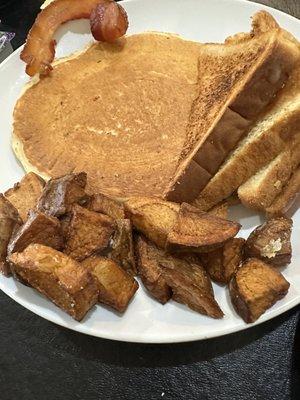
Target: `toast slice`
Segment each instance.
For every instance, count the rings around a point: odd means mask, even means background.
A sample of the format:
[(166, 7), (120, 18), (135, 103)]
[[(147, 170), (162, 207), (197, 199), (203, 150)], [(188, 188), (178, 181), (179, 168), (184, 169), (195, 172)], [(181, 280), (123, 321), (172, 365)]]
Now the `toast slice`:
[(9, 262), (13, 264), (14, 271), (21, 279), (28, 283), (38, 291), (46, 296), (55, 304), (79, 322), (97, 301), (98, 297), (98, 288), (95, 280), (89, 272), (74, 260), (62, 253), (49, 247), (38, 244), (31, 244), (22, 253), (14, 253), (9, 256)]
[[(176, 173), (165, 194), (169, 200), (180, 202), (191, 202), (196, 201), (200, 193), (217, 171), (228, 155), (248, 133), (249, 129), (256, 121), (261, 113), (272, 103), (287, 81), (299, 59), (300, 49), (297, 41), (279, 27), (274, 19), (267, 12), (260, 12), (253, 17), (253, 28), (252, 33), (243, 35), (243, 41), (239, 36), (235, 41), (233, 37), (225, 44), (206, 44), (201, 46), (199, 60), (199, 70), (198, 97), (194, 100), (187, 129), (187, 135)], [(206, 210), (231, 194), (230, 193), (207, 206)]]
[(18, 211), (20, 216), (24, 222), (27, 220), (29, 210), (33, 210), (36, 206), (45, 185), (45, 181), (41, 177), (34, 173), (30, 172), (24, 176), (20, 182), (15, 184), (14, 187), (6, 191), (4, 195), (15, 207)]
[(229, 287), (229, 291), (232, 303), (234, 306), (237, 313), (243, 318), (246, 323), (251, 323), (256, 321), (264, 312), (287, 294), (290, 285), (281, 273), (264, 262), (254, 258), (252, 258), (245, 261), (242, 266), (238, 269), (236, 273), (230, 282)]
[(228, 197), (244, 183), (262, 168), (269, 164), (272, 160), (285, 150), (287, 145), (299, 134), (300, 128), (300, 67), (296, 67), (292, 73), (287, 83), (275, 100), (273, 105), (263, 114), (251, 129), (246, 137), (241, 141), (237, 147), (227, 158), (218, 171), (201, 192), (195, 203), (200, 209), (206, 210)]
[(22, 225), (22, 221), (15, 207), (0, 193), (0, 272), (7, 276), (11, 275), (11, 271), (9, 265), (6, 260), (7, 252), (7, 247), (9, 243), (11, 237), (15, 229), (17, 229)]
[(259, 226), (251, 233), (246, 242), (245, 252), (248, 257), (253, 257), (258, 258), (272, 265), (281, 267), (290, 263), (292, 255), (291, 236), (293, 222), (291, 219), (283, 218), (274, 218)]
[(298, 167), (291, 177), (289, 181), (283, 189), (281, 193), (277, 196), (273, 202), (266, 210), (266, 214), (268, 218), (272, 218), (281, 216), (285, 216), (289, 217), (293, 215), (293, 214), (299, 207), (300, 183), (300, 167)]
[(256, 210), (263, 211), (272, 204), (275, 199), (282, 191), (289, 181), (294, 172), (300, 164), (300, 131), (296, 137), (287, 148), (287, 149), (278, 155), (272, 162), (257, 173), (242, 185), (238, 188), (238, 195), (243, 205)]
[(103, 214), (97, 213), (84, 208), (75, 203), (72, 209), (71, 219), (67, 229), (67, 234), (64, 252), (71, 257), (78, 261), (81, 261), (90, 256), (96, 253), (98, 253), (108, 248), (111, 238), (115, 231), (116, 226), (113, 219)]
[(125, 219), (125, 214), (124, 205), (120, 202), (117, 201), (111, 197), (105, 195), (101, 193), (97, 193), (91, 197), (91, 200), (89, 205), (89, 209), (93, 211), (105, 214), (109, 216), (114, 219)]
[(98, 301), (107, 305), (115, 309), (119, 312), (124, 312), (139, 286), (136, 280), (128, 274), (116, 263), (112, 260), (106, 258), (95, 256), (93, 256), (86, 259), (82, 262), (82, 267), (86, 268), (94, 277), (97, 283), (99, 293), (98, 296)]

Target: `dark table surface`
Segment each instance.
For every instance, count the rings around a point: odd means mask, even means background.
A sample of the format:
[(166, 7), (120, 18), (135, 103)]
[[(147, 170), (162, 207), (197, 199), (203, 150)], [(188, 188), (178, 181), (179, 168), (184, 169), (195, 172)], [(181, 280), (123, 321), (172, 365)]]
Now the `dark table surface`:
[[(23, 400), (114, 399), (165, 399), (196, 400), (200, 399), (221, 400), (233, 399), (244, 400), (300, 400), (300, 311), (298, 307), (266, 323), (243, 332), (205, 341), (184, 344), (168, 345), (147, 345), (122, 343), (98, 339), (67, 330), (44, 320), (23, 308), (0, 292), (0, 400)], [(15, 48), (22, 44), (38, 10), (40, 0), (0, 0), (0, 17), (2, 21), (1, 30), (5, 26), (17, 33), (13, 43)], [(269, 5), (287, 12), (300, 18), (300, 0), (261, 0), (260, 3)]]

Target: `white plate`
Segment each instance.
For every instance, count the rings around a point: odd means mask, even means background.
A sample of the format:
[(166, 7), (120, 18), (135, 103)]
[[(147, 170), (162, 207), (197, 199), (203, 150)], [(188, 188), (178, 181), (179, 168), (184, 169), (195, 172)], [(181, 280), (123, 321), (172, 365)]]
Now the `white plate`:
[[(245, 329), (251, 325), (247, 325), (237, 316), (230, 303), (227, 290), (214, 284), (216, 297), (226, 316), (221, 320), (214, 320), (196, 313), (181, 305), (171, 302), (164, 306), (151, 299), (141, 286), (123, 317), (99, 305), (93, 309), (81, 323), (75, 321), (33, 290), (9, 278), (0, 276), (0, 288), (14, 300), (41, 317), (68, 328), (94, 336), (124, 341), (152, 343), (179, 342), (203, 339), (218, 336)], [(231, 34), (249, 30), (250, 18), (256, 11), (264, 8), (271, 12), (282, 26), (300, 39), (300, 22), (296, 19), (280, 12), (257, 4), (243, 1), (233, 0), (129, 0), (122, 3), (128, 12), (130, 23), (129, 33), (134, 33), (151, 30), (177, 33), (188, 39), (203, 41), (221, 41)], [(24, 64), (19, 60), (20, 49), (17, 49), (0, 67), (0, 125), (1, 129), (0, 142), (0, 191), (4, 191), (21, 178), (23, 171), (14, 156), (10, 146), (10, 140), (12, 128), (12, 114), (15, 102), (24, 84), (28, 80), (24, 72)], [(300, 230), (300, 212), (294, 217), (293, 244), (294, 253), (292, 263), (284, 271), (284, 275), (292, 285), (288, 295), (263, 315), (256, 324), (274, 317), (300, 303), (300, 248), (299, 244)], [(82, 47), (91, 40), (87, 21), (76, 21), (66, 24), (56, 35), (58, 40), (57, 53), (58, 58)], [(246, 237), (249, 233), (261, 220), (258, 215), (238, 208), (235, 212), (243, 226), (242, 235)]]

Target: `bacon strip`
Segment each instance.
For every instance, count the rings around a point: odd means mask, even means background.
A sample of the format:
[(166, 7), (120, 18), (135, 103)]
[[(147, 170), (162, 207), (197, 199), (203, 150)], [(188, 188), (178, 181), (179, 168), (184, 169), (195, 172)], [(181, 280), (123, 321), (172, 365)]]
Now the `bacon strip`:
[(26, 73), (30, 76), (32, 76), (39, 72), (42, 75), (46, 75), (52, 70), (51, 63), (53, 61), (55, 54), (55, 42), (52, 38), (55, 32), (60, 25), (70, 20), (74, 20), (84, 18), (89, 19), (92, 11), (98, 4), (106, 2), (108, 0), (56, 0), (51, 3), (39, 13), (27, 37), (26, 43), (20, 57), (27, 65), (26, 68)]

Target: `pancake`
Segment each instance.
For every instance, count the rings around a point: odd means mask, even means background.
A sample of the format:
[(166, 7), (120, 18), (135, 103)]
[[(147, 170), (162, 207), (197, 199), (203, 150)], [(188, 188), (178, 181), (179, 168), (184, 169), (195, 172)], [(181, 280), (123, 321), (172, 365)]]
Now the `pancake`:
[(198, 72), (197, 67), (200, 44), (184, 40), (174, 35), (151, 33), (145, 33), (122, 38), (113, 44), (95, 43), (84, 52), (55, 65), (51, 75), (30, 86), (22, 95), (15, 106), (14, 115), (13, 148), (17, 157), (23, 165), (26, 171), (34, 171), (46, 178), (59, 176), (72, 172), (86, 171), (88, 175), (88, 184), (87, 188), (90, 193), (102, 192), (120, 198), (136, 195), (150, 195), (161, 196), (175, 173), (186, 136), (186, 130), (192, 103), (196, 96)]

